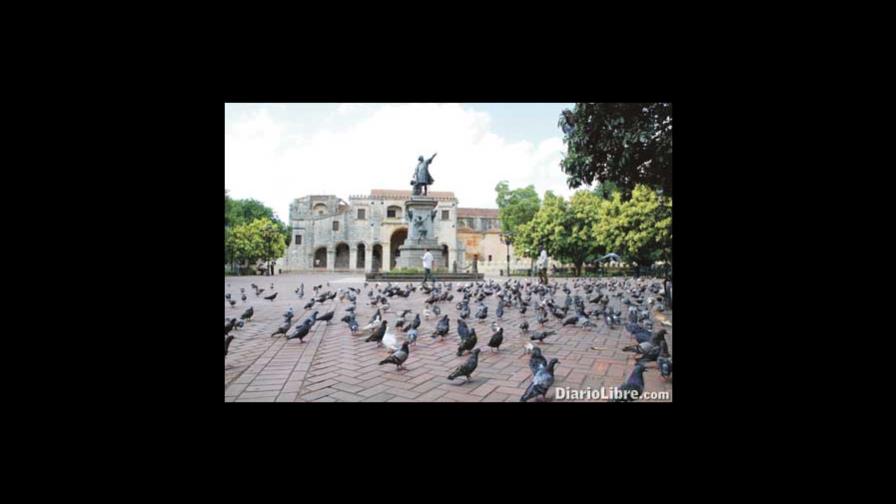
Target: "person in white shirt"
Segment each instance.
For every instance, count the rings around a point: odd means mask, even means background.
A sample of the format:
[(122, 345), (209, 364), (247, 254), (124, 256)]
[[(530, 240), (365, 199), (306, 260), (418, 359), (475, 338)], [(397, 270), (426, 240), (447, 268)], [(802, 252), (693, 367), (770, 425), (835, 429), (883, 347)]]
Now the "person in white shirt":
[(542, 246), (541, 252), (536, 265), (538, 269), (539, 279), (543, 284), (548, 284), (547, 272), (548, 262), (548, 258), (546, 250), (544, 246)]
[(433, 277), (431, 272), (433, 257), (428, 248), (427, 248), (422, 258), (423, 265), (424, 271), (424, 276), (423, 283), (425, 284), (427, 279), (431, 279), (435, 283), (435, 278)]

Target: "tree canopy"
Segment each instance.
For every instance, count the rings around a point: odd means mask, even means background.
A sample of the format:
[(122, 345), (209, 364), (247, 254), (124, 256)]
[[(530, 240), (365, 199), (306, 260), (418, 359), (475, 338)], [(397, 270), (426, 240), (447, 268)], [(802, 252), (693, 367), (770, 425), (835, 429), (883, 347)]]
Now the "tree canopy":
[(612, 252), (620, 255), (624, 261), (647, 267), (660, 260), (672, 262), (672, 200), (643, 185), (637, 185), (629, 198), (624, 198), (621, 191), (612, 192), (612, 197), (603, 198), (591, 191), (577, 191), (568, 202), (549, 191), (545, 193), (543, 205), (529, 222), (519, 225), (515, 245), (519, 253), (529, 257), (536, 257), (544, 244), (549, 255), (562, 262), (574, 264), (577, 274), (581, 274), (582, 266), (595, 263), (604, 254)]
[(499, 219), (501, 223), (502, 232), (508, 241), (512, 242), (517, 233), (519, 226), (531, 220), (539, 210), (541, 203), (540, 199), (533, 185), (511, 190), (507, 181), (501, 181), (495, 188), (497, 194), (496, 201), (499, 208)]
[(225, 264), (235, 261), (244, 261), (271, 260), (281, 256), (291, 241), (291, 228), (279, 219), (272, 209), (255, 199), (232, 199), (225, 188)]
[(567, 181), (570, 187), (576, 188), (582, 185), (611, 180), (628, 196), (639, 183), (662, 191), (666, 196), (673, 197), (672, 170), (673, 153), (672, 146), (672, 103), (577, 103), (572, 111), (563, 110), (558, 124), (564, 133), (564, 141), (567, 145), (567, 154), (561, 162), (562, 169), (568, 176)]

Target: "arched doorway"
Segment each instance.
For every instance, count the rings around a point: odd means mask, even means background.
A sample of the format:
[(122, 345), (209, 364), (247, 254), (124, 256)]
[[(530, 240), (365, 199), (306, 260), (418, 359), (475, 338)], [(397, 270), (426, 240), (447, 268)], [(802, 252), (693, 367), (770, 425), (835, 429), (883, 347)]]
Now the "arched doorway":
[(399, 228), (392, 233), (390, 240), (390, 269), (396, 269), (397, 259), (400, 254), (399, 247), (404, 244), (407, 237), (408, 228)]
[(356, 268), (362, 270), (365, 268), (366, 252), (366, 245), (360, 242), (357, 246), (357, 253)]
[(350, 254), (348, 245), (344, 243), (341, 243), (336, 246), (334, 266), (335, 268), (344, 269), (348, 269), (349, 267)]
[(448, 269), (449, 265), (449, 260), (448, 256), (449, 250), (447, 245), (443, 243), (442, 248), (442, 259), (443, 267), (447, 269)]
[(372, 253), (372, 271), (377, 272), (382, 268), (382, 247), (379, 243), (373, 246)]
[(327, 265), (327, 251), (326, 247), (320, 247), (315, 252), (314, 257), (314, 261), (313, 268), (319, 268), (326, 269)]

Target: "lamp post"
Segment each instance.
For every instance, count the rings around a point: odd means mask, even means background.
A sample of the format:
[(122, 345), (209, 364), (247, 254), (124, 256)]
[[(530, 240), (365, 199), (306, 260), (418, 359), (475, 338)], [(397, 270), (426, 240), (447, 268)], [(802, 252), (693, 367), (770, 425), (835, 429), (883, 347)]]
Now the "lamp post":
[(502, 242), (506, 245), (507, 249), (507, 253), (506, 257), (507, 263), (507, 275), (509, 278), (511, 273), (510, 266), (510, 256), (509, 247), (512, 242), (512, 235), (508, 233), (508, 234), (501, 233), (500, 237)]

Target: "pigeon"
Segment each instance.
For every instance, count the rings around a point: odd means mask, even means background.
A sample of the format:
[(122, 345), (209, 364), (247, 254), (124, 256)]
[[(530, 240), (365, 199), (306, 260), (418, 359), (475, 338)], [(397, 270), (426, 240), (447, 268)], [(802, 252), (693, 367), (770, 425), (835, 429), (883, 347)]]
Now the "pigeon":
[(412, 329), (408, 331), (407, 336), (407, 341), (415, 345), (416, 347), (416, 342), (418, 335), (417, 331), (416, 329)]
[(536, 348), (531, 342), (527, 342), (524, 347), (524, 355), (528, 353), (532, 353), (535, 348)]
[(232, 335), (228, 335), (225, 339), (225, 357), (226, 357), (230, 345), (235, 336)]
[(487, 314), (488, 308), (485, 304), (481, 305), (477, 311), (475, 316), (481, 321), (483, 321), (487, 318)]
[(325, 321), (327, 326), (332, 319), (334, 315), (335, 311), (333, 310), (334, 311), (330, 311), (319, 317), (317, 317), (315, 321)]
[(300, 343), (304, 343), (303, 338), (307, 336), (314, 322), (310, 319), (306, 319), (303, 323), (296, 326), (290, 331), (286, 334), (287, 340), (295, 339), (296, 338), (300, 339)]
[(432, 333), (432, 338), (436, 338), (438, 336), (444, 337), (449, 331), (449, 326), (450, 322), (447, 314), (440, 318), (436, 326), (436, 330)]
[(471, 380), (470, 374), (475, 370), (478, 365), (478, 355), (481, 350), (477, 348), (473, 350), (467, 361), (463, 364), (454, 369), (448, 377), (449, 380), (453, 380), (458, 377), (463, 375), (466, 379), (465, 382)]
[(271, 301), (273, 301), (276, 297), (278, 293), (276, 292), (275, 292), (269, 296), (264, 296), (264, 299)]
[(234, 327), (236, 322), (236, 318), (232, 318), (225, 322), (225, 337)]
[(502, 319), (503, 317), (504, 312), (503, 305), (502, 303), (499, 303), (497, 308), (495, 312), (496, 316), (498, 319)]
[(617, 388), (617, 392), (621, 392), (621, 397), (612, 398), (610, 402), (630, 402), (636, 400), (643, 391), (644, 386), (643, 373), (646, 369), (641, 363), (635, 365), (634, 369), (628, 379), (624, 384)]
[(241, 329), (243, 326), (244, 328), (244, 321), (242, 320), (238, 320), (235, 325), (235, 329)]
[(364, 342), (370, 342), (374, 341), (377, 342), (377, 345), (380, 346), (385, 334), (387, 327), (388, 323), (386, 321), (382, 321), (380, 325)]
[(457, 332), (462, 341), (468, 339), (470, 331), (464, 320), (458, 319), (457, 321), (458, 325)]
[(231, 300), (231, 294), (229, 293), (225, 293), (225, 299), (229, 301)]
[(288, 318), (292, 318), (294, 315), (294, 311), (292, 307), (289, 307), (287, 311), (281, 316)]
[(468, 337), (462, 340), (462, 342), (458, 345), (457, 356), (460, 357), (466, 351), (472, 351), (478, 341), (475, 331), (475, 329), (471, 329)]
[(532, 381), (519, 401), (524, 402), (541, 394), (542, 400), (546, 400), (546, 395), (550, 389), (554, 382), (554, 369), (559, 360), (553, 357), (548, 365), (540, 368), (533, 378)]
[(250, 320), (254, 313), (253, 307), (250, 306), (241, 316), (240, 318), (244, 320)]
[(314, 311), (311, 315), (302, 321), (302, 324), (307, 324), (312, 325), (316, 322), (317, 318), (318, 311)]
[(537, 331), (530, 336), (530, 340), (536, 340), (542, 342), (549, 336), (556, 334), (556, 331)]
[(403, 364), (407, 359), (409, 355), (409, 343), (405, 341), (400, 348), (391, 355), (379, 363), (379, 365), (388, 364), (396, 364), (396, 370), (401, 369)]
[(396, 351), (399, 347), (397, 343), (397, 337), (392, 333), (387, 331), (384, 335), (382, 340), (381, 344), (392, 351)]
[(642, 343), (650, 340), (651, 336), (650, 332), (645, 329), (634, 323), (626, 323), (625, 326), (626, 330), (631, 333), (636, 340), (640, 343)]
[(437, 316), (441, 315), (441, 311), (439, 307), (437, 306), (433, 306), (432, 309), (433, 314)]
[(662, 377), (667, 382), (672, 372), (672, 360), (668, 350), (668, 345), (664, 339), (660, 344), (660, 354), (656, 361)]
[(574, 315), (569, 317), (564, 320), (562, 325), (564, 326), (577, 324), (579, 317), (578, 315)]
[(260, 288), (262, 289), (256, 289), (256, 297), (257, 297), (266, 289)]
[(418, 313), (410, 325), (405, 331), (409, 330), (410, 329), (417, 329), (420, 325), (421, 321), (420, 316)]
[(531, 349), (531, 356), (529, 362), (529, 367), (532, 372), (533, 376), (537, 374), (539, 370), (547, 365), (547, 361), (543, 355), (541, 350), (538, 346)]
[(359, 327), (357, 322), (353, 317), (348, 323), (350, 330), (353, 335), (358, 333), (358, 331)]
[(495, 350), (493, 351), (498, 351), (500, 346), (503, 341), (503, 328), (498, 326), (498, 330), (491, 337), (487, 345)]
[(528, 321), (523, 321), (519, 326), (523, 333), (528, 333), (529, 327)]
[(247, 298), (244, 292), (242, 295), (241, 293), (241, 299), (244, 304)]
[(303, 309), (307, 310), (313, 307), (314, 303), (315, 305), (316, 300), (312, 298), (308, 303), (303, 306)]
[(287, 320), (277, 328), (277, 329), (272, 335), (271, 333), (271, 337), (275, 336), (278, 334), (283, 334), (285, 335), (287, 333), (291, 326), (291, 321)]

